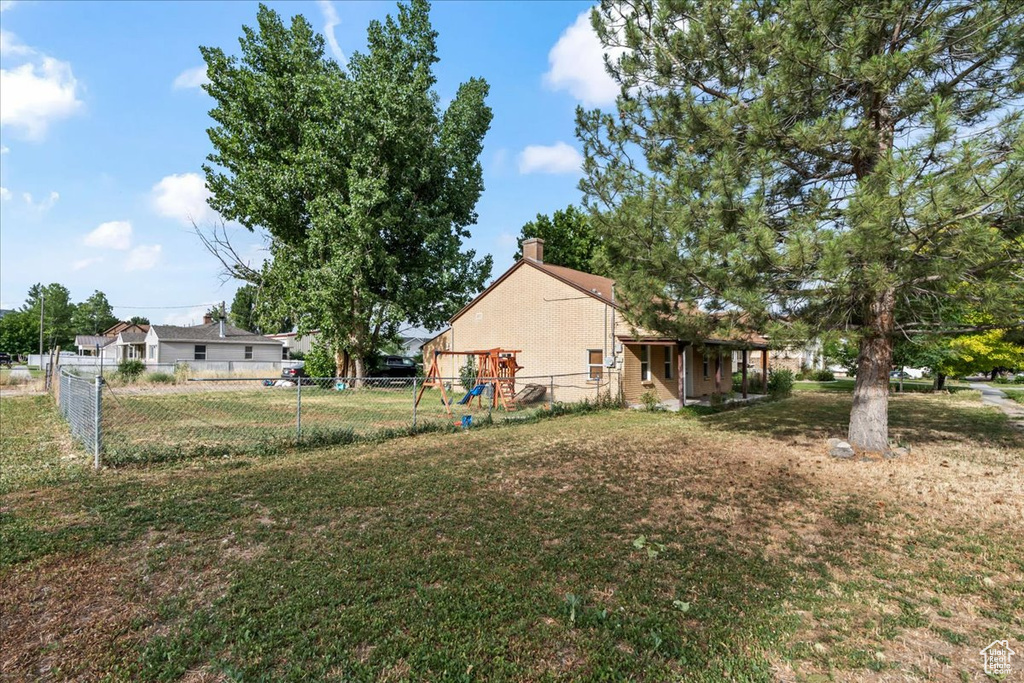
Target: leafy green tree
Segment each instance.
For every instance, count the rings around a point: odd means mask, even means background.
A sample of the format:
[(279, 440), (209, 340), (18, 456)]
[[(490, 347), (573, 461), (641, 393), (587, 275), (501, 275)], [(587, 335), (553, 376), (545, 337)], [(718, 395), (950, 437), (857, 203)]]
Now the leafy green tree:
[(525, 239), (532, 238), (544, 239), (544, 262), (586, 272), (602, 274), (603, 267), (596, 258), (600, 242), (591, 224), (589, 214), (570, 204), (566, 209), (555, 211), (551, 217), (543, 214), (537, 214), (536, 218), (523, 226), (517, 241), (517, 251), (515, 257), (518, 261), (522, 256), (522, 244)]
[(476, 78), (462, 84), (447, 108), (441, 112), (435, 91), (436, 35), (429, 22), (429, 4), (423, 0), (400, 6), (397, 16), (369, 24), (366, 54), (353, 54), (345, 72), (324, 55), (324, 41), (303, 17), (295, 16), (287, 28), (276, 13), (261, 5), (256, 28), (245, 28), (239, 57), (229, 56), (218, 48), (202, 47), (211, 83), (204, 87), (215, 101), (209, 134), (214, 150), (204, 168), (214, 210), (249, 229), (266, 231), (271, 258), (258, 269), (232, 257), (229, 271), (266, 291), (270, 312), (294, 320), (300, 334), (315, 329), (334, 352), (339, 372), (350, 352), (357, 376), (364, 375), (365, 361), (383, 342), (396, 336), (402, 322), (438, 328), (483, 285), (491, 270), (491, 257), (479, 259), (461, 246), (476, 218), (475, 206), (483, 187), (479, 157), (492, 114), (484, 102), (489, 86)]
[(749, 327), (802, 327), (801, 336), (827, 329), (856, 331), (859, 342), (856, 383), (847, 439), (859, 450), (888, 450), (888, 377), (897, 335), (978, 332), (976, 325), (959, 326), (949, 314), (971, 300), (1002, 328), (1021, 323), (1024, 279), (1012, 275), (1020, 261), (1024, 197), (1021, 96), (1024, 79), (1024, 5), (1006, 0), (887, 0), (867, 3), (844, 0), (675, 0), (659, 4), (604, 1), (593, 20), (604, 46), (625, 50), (608, 68), (622, 87), (615, 113), (579, 111), (578, 128), (586, 153), (582, 186), (630, 318), (643, 327), (681, 335)]
[(104, 293), (97, 290), (93, 295), (75, 307), (72, 319), (72, 326), (75, 334), (92, 335), (98, 335), (118, 322)]
[(147, 317), (141, 316), (132, 316), (128, 321), (129, 323), (137, 325), (149, 325), (150, 321)]
[[(43, 330), (44, 352), (59, 346), (66, 350), (73, 346), (75, 333), (73, 321), (75, 306), (70, 300), (70, 291), (61, 284), (55, 283), (45, 286), (38, 282), (30, 287), (25, 305), (20, 309), (24, 312), (29, 312), (34, 317), (36, 334), (39, 334), (40, 305), (43, 309)], [(38, 336), (35, 347), (38, 351)]]
[(0, 351), (15, 354), (26, 354), (38, 351), (39, 329), (39, 321), (38, 316), (29, 311), (14, 311), (0, 318)]
[(260, 288), (255, 285), (247, 284), (242, 286), (237, 290), (232, 302), (228, 316), (231, 324), (243, 329), (262, 334), (272, 334), (290, 331), (293, 326), (289, 318), (274, 317), (275, 310), (273, 306), (262, 305)]

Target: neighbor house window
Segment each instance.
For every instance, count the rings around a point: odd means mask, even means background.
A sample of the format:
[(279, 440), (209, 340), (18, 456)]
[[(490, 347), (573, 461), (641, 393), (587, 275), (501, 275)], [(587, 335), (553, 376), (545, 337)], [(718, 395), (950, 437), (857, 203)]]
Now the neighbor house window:
[(673, 354), (671, 345), (664, 347), (664, 379), (672, 379), (673, 374), (672, 365)]
[(285, 346), (283, 347), (282, 348), (282, 360), (288, 360), (289, 358), (289, 347)]
[(592, 349), (588, 351), (588, 367), (589, 379), (600, 381), (603, 377), (603, 351), (599, 349)]
[(206, 360), (206, 345), (194, 345), (194, 360)]
[(710, 361), (707, 350), (702, 352), (703, 364), (703, 375), (704, 379), (710, 379)]
[(641, 381), (651, 381), (650, 364), (650, 345), (641, 345), (640, 361), (641, 369)]
[(253, 360), (253, 346), (244, 346), (244, 360)]
[(156, 355), (157, 345), (148, 345), (148, 359), (155, 359)]

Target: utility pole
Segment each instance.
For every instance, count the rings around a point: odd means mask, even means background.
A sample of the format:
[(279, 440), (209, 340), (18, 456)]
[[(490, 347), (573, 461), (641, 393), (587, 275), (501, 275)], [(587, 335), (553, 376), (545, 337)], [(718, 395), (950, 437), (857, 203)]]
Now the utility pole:
[(39, 345), (40, 367), (42, 369), (43, 343), (43, 335), (44, 337), (43, 329), (45, 298), (45, 290), (40, 287), (40, 322)]

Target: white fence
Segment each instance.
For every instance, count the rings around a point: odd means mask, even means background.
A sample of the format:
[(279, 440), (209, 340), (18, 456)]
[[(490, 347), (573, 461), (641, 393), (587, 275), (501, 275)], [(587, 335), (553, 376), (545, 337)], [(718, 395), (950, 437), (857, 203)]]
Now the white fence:
[[(247, 374), (260, 373), (277, 376), (282, 370), (282, 361), (266, 361), (238, 360), (222, 361), (181, 359), (171, 363), (145, 363), (145, 372), (150, 373), (155, 372), (174, 373), (177, 367), (187, 365), (190, 372), (201, 373)], [(116, 371), (118, 362), (95, 356), (62, 355), (55, 361), (58, 368), (65, 367), (85, 370), (95, 375), (101, 368), (106, 372)], [(29, 354), (28, 366), (48, 370), (51, 358), (49, 354), (43, 354), (41, 364), (39, 354)], [(295, 362), (286, 362), (290, 367)]]

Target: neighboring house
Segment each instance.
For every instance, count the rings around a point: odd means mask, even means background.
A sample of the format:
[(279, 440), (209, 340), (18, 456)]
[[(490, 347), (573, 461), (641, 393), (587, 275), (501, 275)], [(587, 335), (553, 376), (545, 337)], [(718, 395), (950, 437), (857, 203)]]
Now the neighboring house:
[[(282, 342), (287, 354), (285, 358), (291, 357), (295, 352), (308, 353), (316, 341), (319, 335), (318, 330), (314, 330), (299, 338), (295, 332), (266, 335), (268, 337)], [(401, 343), (400, 355), (414, 356), (426, 341), (432, 337), (425, 331), (410, 328), (400, 335)]]
[[(732, 391), (732, 350), (766, 349), (766, 340), (756, 335), (744, 340), (707, 339), (698, 341), (672, 338), (641, 330), (634, 331), (625, 321), (614, 293), (614, 280), (543, 262), (543, 239), (530, 239), (523, 241), (523, 257), (450, 320), (450, 327), (423, 344), (424, 363), (429, 367), (436, 350), (466, 351), (499, 348), (519, 351), (517, 382), (554, 385), (554, 400), (576, 400), (606, 392), (636, 403), (646, 392), (652, 392), (661, 400), (679, 400), (682, 388), (685, 396), (697, 398)], [(459, 356), (440, 356), (440, 373), (446, 377), (457, 378), (466, 358)]]
[(308, 354), (319, 335), (319, 330), (314, 330), (301, 337), (294, 332), (264, 335), (268, 338), (282, 342), (282, 354), (281, 359), (289, 359), (293, 353), (299, 352), (303, 354)]
[[(143, 342), (150, 326), (146, 324), (138, 324), (121, 321), (106, 330), (100, 335), (77, 335), (75, 342), (80, 356), (95, 356), (98, 347), (105, 361), (115, 363), (129, 359), (142, 359), (144, 350)], [(122, 333), (128, 337), (122, 338)]]
[[(793, 345), (779, 349), (772, 349), (768, 351), (768, 366), (770, 370), (781, 369), (788, 369), (796, 373), (802, 370), (820, 370), (827, 369), (821, 342), (815, 338), (802, 345)], [(750, 353), (748, 359), (748, 367), (760, 367), (762, 363), (761, 351), (755, 350)], [(734, 362), (738, 363), (739, 359), (734, 357)]]
[[(142, 341), (145, 352), (145, 363), (149, 365), (196, 361), (271, 362), (281, 363), (282, 357), (282, 344), (280, 340), (268, 338), (227, 324), (224, 320), (215, 321), (207, 315), (202, 325), (188, 326), (152, 325)], [(135, 346), (134, 336), (124, 340), (126, 346)]]

